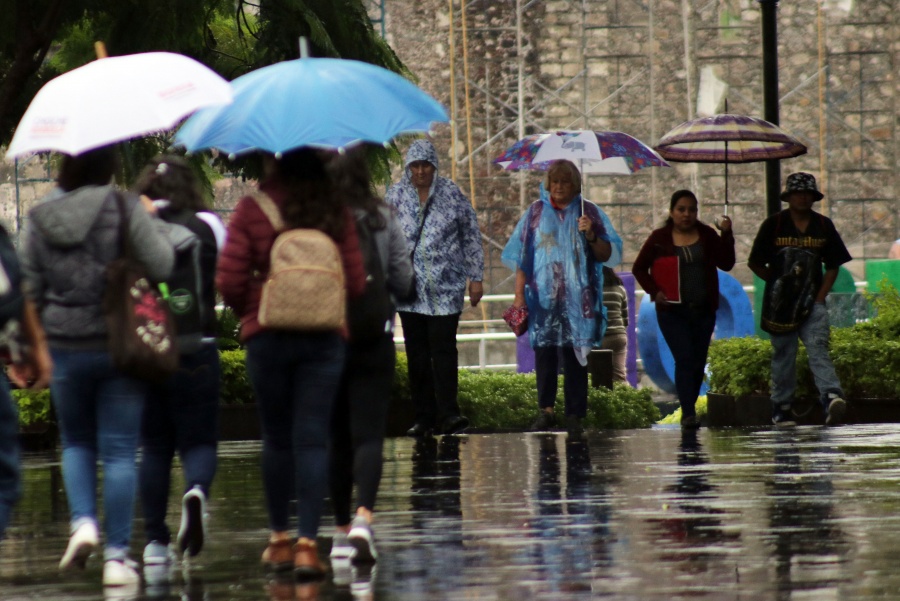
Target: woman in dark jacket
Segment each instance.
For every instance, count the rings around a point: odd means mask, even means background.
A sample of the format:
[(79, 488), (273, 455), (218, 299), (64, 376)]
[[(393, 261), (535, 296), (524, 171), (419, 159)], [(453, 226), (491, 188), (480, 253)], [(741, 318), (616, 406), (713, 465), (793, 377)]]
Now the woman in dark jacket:
[[(226, 242), (218, 261), (216, 283), (225, 303), (234, 309), (241, 321), (241, 338), (247, 349), (247, 369), (258, 404), (263, 441), (262, 468), (271, 535), (262, 560), (267, 569), (278, 571), (294, 570), (299, 577), (321, 577), (326, 570), (318, 558), (316, 539), (327, 488), (327, 457), (332, 409), (345, 359), (346, 330), (301, 331), (263, 328), (258, 319), (262, 288), (270, 269), (270, 251), (278, 233), (256, 199), (250, 195), (240, 200), (228, 224)], [(278, 208), (287, 229), (310, 228), (321, 230), (334, 240), (341, 253), (347, 294), (351, 298), (361, 295), (365, 286), (365, 275), (353, 215), (334, 191), (320, 152), (304, 148), (286, 153), (279, 159), (265, 155), (266, 177), (260, 188)], [(297, 499), (297, 538), (288, 535), (290, 500)]]
[[(675, 360), (675, 384), (682, 411), (682, 428), (699, 428), (695, 405), (703, 381), (708, 349), (714, 329), (719, 300), (718, 269), (730, 271), (735, 263), (734, 240), (731, 221), (727, 216), (720, 220), (721, 236), (712, 228), (698, 221), (698, 200), (690, 190), (678, 190), (672, 196), (670, 202), (670, 215), (663, 227), (653, 231), (642, 247), (633, 265), (633, 274), (644, 290), (656, 304), (658, 325)], [(678, 290), (669, 289), (669, 295), (663, 290), (664, 282), (675, 282)]]
[[(374, 562), (377, 557), (371, 527), (374, 508), (382, 471), (383, 445), (395, 368), (396, 353), (393, 338), (394, 317), (391, 302), (389, 319), (381, 324), (380, 333), (368, 334), (351, 328), (346, 364), (335, 406), (332, 422), (332, 441), (330, 457), (330, 484), (336, 527), (330, 555), (333, 568), (347, 567), (350, 558), (360, 562)], [(370, 286), (377, 282), (382, 285), (381, 295), (390, 295), (390, 299), (407, 298), (413, 285), (413, 268), (402, 226), (390, 207), (372, 194), (369, 172), (361, 149), (333, 161), (331, 167), (340, 186), (340, 194), (354, 211), (359, 229), (361, 242), (371, 238), (383, 278), (368, 277)], [(356, 507), (351, 506), (354, 483), (356, 487)]]
[(221, 374), (218, 349), (216, 343), (215, 274), (218, 249), (224, 243), (225, 229), (220, 219), (206, 208), (199, 183), (190, 165), (182, 158), (175, 156), (161, 156), (151, 160), (141, 173), (135, 186), (136, 191), (152, 200), (157, 216), (164, 221), (182, 226), (195, 235), (199, 244), (196, 258), (192, 249), (179, 251), (176, 272), (187, 270), (189, 276), (199, 276), (200, 287), (179, 288), (185, 282), (181, 279), (170, 280), (169, 291), (174, 301), (169, 302), (185, 328), (179, 331), (179, 370), (167, 380), (152, 386), (143, 417), (142, 434), (142, 458), (139, 475), (140, 489), (147, 543), (143, 554), (145, 579), (151, 583), (168, 576), (172, 561), (170, 550), (171, 534), (166, 522), (173, 458), (177, 450), (184, 475), (181, 524), (176, 539), (178, 552), (196, 556), (203, 546), (206, 528), (206, 503), (217, 465), (218, 405)]

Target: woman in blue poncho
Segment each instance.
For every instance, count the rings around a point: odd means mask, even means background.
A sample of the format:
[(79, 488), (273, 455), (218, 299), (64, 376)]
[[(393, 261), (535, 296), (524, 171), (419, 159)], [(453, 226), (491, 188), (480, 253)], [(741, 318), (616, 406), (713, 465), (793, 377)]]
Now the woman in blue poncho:
[(599, 206), (581, 198), (581, 177), (578, 168), (571, 161), (561, 160), (552, 163), (541, 189), (540, 199), (531, 205), (520, 220), (502, 254), (503, 263), (516, 271), (514, 307), (527, 306), (529, 341), (535, 352), (539, 416), (532, 426), (533, 430), (548, 430), (557, 424), (554, 412), (560, 357), (563, 363), (566, 428), (571, 433), (580, 433), (587, 406), (587, 355), (592, 348), (600, 345), (605, 327), (605, 316), (602, 303), (603, 265), (614, 266), (621, 261), (622, 241)]

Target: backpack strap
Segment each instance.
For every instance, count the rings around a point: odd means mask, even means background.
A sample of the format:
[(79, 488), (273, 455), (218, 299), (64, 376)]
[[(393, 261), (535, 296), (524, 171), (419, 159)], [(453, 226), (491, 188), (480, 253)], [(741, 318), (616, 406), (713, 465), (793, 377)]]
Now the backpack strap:
[(264, 214), (270, 222), (277, 233), (281, 232), (285, 229), (285, 225), (279, 209), (273, 200), (268, 195), (261, 191), (258, 191), (250, 196), (258, 205)]

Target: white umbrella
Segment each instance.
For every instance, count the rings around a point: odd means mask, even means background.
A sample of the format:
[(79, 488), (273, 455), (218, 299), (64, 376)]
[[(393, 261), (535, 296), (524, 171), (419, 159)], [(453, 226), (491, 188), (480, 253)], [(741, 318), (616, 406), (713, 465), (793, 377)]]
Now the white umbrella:
[(109, 144), (173, 128), (179, 121), (201, 107), (231, 103), (233, 95), (230, 83), (198, 61), (179, 54), (163, 52), (151, 52), (99, 59), (57, 77), (45, 84), (32, 101), (17, 127), (6, 156), (10, 158), (37, 151), (55, 151), (75, 155)]

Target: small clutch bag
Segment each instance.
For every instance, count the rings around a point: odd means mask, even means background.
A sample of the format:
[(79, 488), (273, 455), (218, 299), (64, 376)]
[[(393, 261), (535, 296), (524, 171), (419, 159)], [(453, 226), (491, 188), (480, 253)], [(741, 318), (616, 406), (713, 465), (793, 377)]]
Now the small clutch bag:
[(509, 326), (516, 336), (520, 336), (526, 332), (528, 327), (528, 311), (526, 307), (518, 308), (512, 305), (503, 312), (503, 318)]

